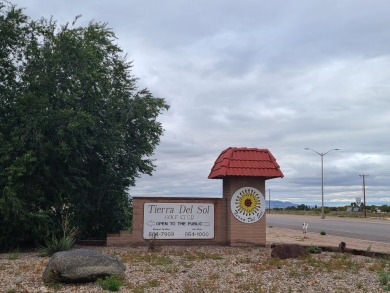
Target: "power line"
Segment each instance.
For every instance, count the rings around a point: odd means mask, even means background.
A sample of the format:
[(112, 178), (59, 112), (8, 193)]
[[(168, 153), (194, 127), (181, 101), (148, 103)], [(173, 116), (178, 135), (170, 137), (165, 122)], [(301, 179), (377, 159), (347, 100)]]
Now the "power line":
[(390, 169), (388, 168), (384, 168), (386, 169), (372, 169), (370, 170), (369, 168), (368, 172), (372, 175), (377, 176), (386, 175), (390, 174)]

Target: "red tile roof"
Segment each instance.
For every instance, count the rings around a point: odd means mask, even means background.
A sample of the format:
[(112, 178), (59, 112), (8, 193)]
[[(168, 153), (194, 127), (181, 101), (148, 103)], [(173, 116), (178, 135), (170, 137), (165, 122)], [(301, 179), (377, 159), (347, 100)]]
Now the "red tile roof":
[(244, 148), (230, 147), (223, 151), (219, 156), (215, 162), (208, 177), (210, 179), (220, 179), (227, 176), (249, 176), (264, 177), (268, 179), (280, 177), (284, 177), (279, 165), (277, 164), (276, 160), (268, 149)]

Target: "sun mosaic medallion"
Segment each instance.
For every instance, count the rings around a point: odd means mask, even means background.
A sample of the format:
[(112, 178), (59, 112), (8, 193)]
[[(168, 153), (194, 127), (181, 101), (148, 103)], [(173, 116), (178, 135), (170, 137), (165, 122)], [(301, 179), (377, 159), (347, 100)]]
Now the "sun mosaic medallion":
[(233, 195), (231, 199), (231, 210), (236, 219), (242, 222), (247, 223), (254, 223), (258, 221), (264, 215), (266, 206), (264, 197), (262, 193), (258, 190), (254, 188), (250, 187), (244, 187), (237, 190)]

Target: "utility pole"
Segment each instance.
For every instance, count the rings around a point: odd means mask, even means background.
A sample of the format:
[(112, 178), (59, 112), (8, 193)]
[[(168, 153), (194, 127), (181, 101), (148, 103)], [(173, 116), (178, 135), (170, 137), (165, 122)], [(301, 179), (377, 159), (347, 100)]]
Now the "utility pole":
[(358, 176), (362, 177), (363, 181), (363, 190), (364, 202), (364, 206), (365, 218), (366, 216), (366, 200), (365, 185), (365, 177), (370, 176), (367, 174), (363, 174)]
[(269, 193), (269, 213), (271, 213), (271, 200), (270, 199), (271, 195), (270, 190), (272, 189), (268, 189)]

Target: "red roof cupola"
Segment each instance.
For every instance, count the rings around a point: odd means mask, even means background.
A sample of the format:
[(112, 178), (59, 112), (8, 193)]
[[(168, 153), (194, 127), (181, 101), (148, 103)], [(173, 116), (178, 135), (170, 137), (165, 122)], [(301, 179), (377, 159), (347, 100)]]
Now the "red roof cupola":
[(284, 177), (282, 172), (274, 157), (268, 149), (248, 148), (229, 147), (221, 153), (215, 162), (208, 177), (210, 179), (221, 179), (227, 176), (240, 176), (263, 177), (266, 179), (278, 178), (279, 177)]

